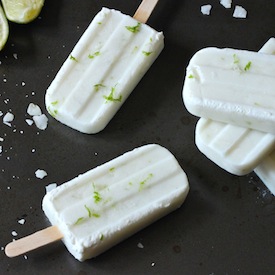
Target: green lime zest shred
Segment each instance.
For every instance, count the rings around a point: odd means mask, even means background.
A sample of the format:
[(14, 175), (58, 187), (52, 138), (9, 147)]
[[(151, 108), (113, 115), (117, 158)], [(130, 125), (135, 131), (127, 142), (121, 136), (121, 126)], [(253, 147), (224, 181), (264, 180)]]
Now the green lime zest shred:
[(153, 52), (149, 52), (143, 51), (141, 52), (146, 56), (150, 56), (152, 53)]
[(84, 205), (84, 206), (88, 213), (88, 217), (91, 218), (92, 217), (92, 213), (90, 208), (86, 205)]
[(78, 62), (77, 58), (72, 55), (70, 55), (70, 59), (76, 62)]
[(244, 69), (244, 71), (248, 71), (251, 67), (252, 63), (250, 60), (245, 66)]
[(95, 191), (94, 191), (93, 195), (94, 201), (95, 203), (99, 203), (102, 199), (102, 198), (99, 192)]
[(107, 96), (103, 96), (106, 100), (106, 102), (110, 101), (113, 102), (121, 102), (122, 100), (122, 95), (118, 96), (120, 97), (115, 98), (114, 95), (115, 91), (115, 87), (112, 87), (111, 90), (110, 94)]
[(153, 175), (151, 172), (144, 180), (139, 183), (140, 187), (139, 190), (141, 191), (148, 180), (150, 180), (153, 176)]
[(103, 84), (99, 83), (100, 84), (95, 84), (94, 87), (96, 92), (100, 90), (100, 88), (104, 88), (105, 86)]
[(140, 31), (140, 29), (141, 23), (139, 22), (138, 21), (137, 25), (133, 26), (125, 26), (125, 28), (129, 31), (133, 33), (136, 33)]
[(93, 54), (89, 54), (88, 56), (90, 59), (94, 59), (95, 57), (100, 55), (100, 52), (98, 51), (94, 52)]
[(79, 225), (84, 219), (84, 217), (79, 217), (81, 218), (78, 218), (74, 224), (75, 225)]

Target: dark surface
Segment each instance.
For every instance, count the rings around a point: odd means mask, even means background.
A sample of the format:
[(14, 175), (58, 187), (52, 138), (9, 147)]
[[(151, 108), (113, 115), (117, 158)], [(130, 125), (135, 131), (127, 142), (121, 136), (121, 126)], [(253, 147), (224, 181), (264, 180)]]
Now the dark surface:
[[(1, 220), (0, 229), (0, 274), (191, 274), (275, 274), (275, 200), (254, 173), (241, 177), (233, 176), (216, 166), (198, 151), (194, 143), (194, 130), (197, 119), (187, 112), (182, 102), (181, 91), (187, 63), (196, 50), (208, 46), (232, 47), (257, 51), (274, 34), (275, 1), (232, 1), (244, 6), (249, 13), (246, 20), (232, 18), (233, 9), (227, 10), (216, 1), (207, 1), (214, 6), (210, 17), (200, 14), (200, 7), (205, 1), (160, 1), (148, 23), (157, 30), (163, 30), (165, 35), (165, 48), (161, 55), (105, 130), (95, 135), (85, 135), (71, 129), (50, 118), (48, 127), (44, 132), (26, 124), (26, 108), (30, 102), (38, 104), (46, 114), (44, 100), (45, 91), (74, 45), (97, 12), (104, 6), (120, 10), (124, 13), (132, 15), (141, 1), (100, 1), (84, 0), (78, 1), (47, 1), (39, 19), (27, 25), (10, 24), (10, 36), (5, 48), (0, 54), (0, 109), (4, 114), (10, 110), (16, 115), (11, 128), (0, 122), (0, 137), (4, 137), (3, 152), (0, 156), (0, 215)], [(138, 233), (95, 259), (80, 263), (69, 254), (61, 241), (11, 260), (4, 255), (3, 247), (13, 239), (12, 231), (16, 231), (19, 238), (44, 228), (49, 224), (41, 209), (41, 201), (45, 193), (45, 186), (53, 182), (60, 184), (133, 148), (148, 143), (157, 143), (167, 148), (174, 154), (189, 177), (191, 190), (184, 205), (180, 209)], [(41, 180), (36, 178), (34, 173), (38, 168), (46, 170), (49, 176)], [(26, 221), (23, 226), (17, 222), (23, 217)], [(145, 248), (138, 248), (140, 242)]]

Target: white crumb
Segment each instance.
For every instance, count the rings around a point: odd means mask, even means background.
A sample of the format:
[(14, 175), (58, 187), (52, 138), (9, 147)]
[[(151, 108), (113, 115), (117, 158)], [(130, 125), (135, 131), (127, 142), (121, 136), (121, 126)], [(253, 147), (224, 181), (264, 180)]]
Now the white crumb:
[(47, 176), (47, 172), (41, 169), (39, 169), (35, 171), (35, 174), (37, 178), (42, 179)]
[(25, 120), (28, 125), (30, 126), (35, 122), (31, 119), (27, 119)]
[(18, 233), (16, 231), (13, 231), (11, 232), (12, 236), (16, 237), (14, 236), (18, 236)]
[(202, 5), (201, 8), (201, 13), (205, 15), (210, 15), (211, 9), (212, 9), (212, 5), (208, 4), (206, 5)]
[(25, 219), (21, 218), (23, 219), (18, 220), (18, 223), (22, 225), (25, 224)]
[(4, 115), (3, 119), (3, 123), (11, 127), (11, 123), (14, 119), (14, 115), (10, 112), (8, 112)]
[(224, 7), (228, 9), (231, 8), (232, 2), (232, 0), (220, 0), (220, 4), (224, 6)]
[(41, 114), (43, 115), (33, 116), (33, 118), (34, 122), (37, 128), (41, 130), (45, 130), (47, 127), (48, 123), (48, 119), (46, 115), (45, 114)]
[(144, 247), (142, 243), (138, 243), (137, 246), (139, 248), (143, 249)]
[(46, 190), (46, 194), (47, 193), (56, 188), (57, 186), (57, 184), (56, 183), (52, 183), (50, 184), (45, 187)]
[(233, 17), (236, 18), (246, 18), (247, 16), (247, 11), (241, 6), (236, 5), (234, 10)]
[(42, 114), (42, 112), (39, 106), (33, 103), (30, 103), (27, 109), (27, 113), (32, 116), (38, 116)]

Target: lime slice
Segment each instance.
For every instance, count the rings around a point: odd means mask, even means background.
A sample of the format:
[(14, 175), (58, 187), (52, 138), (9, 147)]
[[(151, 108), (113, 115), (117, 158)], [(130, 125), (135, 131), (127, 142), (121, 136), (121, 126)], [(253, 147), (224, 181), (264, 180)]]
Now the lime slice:
[(27, 23), (33, 20), (39, 15), (42, 8), (44, 4), (44, 0), (2, 0), (2, 3), (7, 19), (13, 22), (20, 23)]
[(0, 7), (0, 50), (2, 50), (6, 43), (8, 38), (9, 33), (9, 29), (8, 22), (5, 15), (3, 10), (1, 6)]

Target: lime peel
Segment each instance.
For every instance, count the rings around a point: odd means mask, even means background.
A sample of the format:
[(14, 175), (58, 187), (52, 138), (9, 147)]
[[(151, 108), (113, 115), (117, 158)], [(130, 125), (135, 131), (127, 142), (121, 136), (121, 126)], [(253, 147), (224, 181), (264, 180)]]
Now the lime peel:
[(9, 33), (9, 27), (7, 19), (5, 15), (4, 11), (0, 5), (0, 49), (1, 51), (4, 47), (7, 41)]
[(23, 24), (28, 23), (32, 21), (36, 18), (38, 17), (44, 4), (44, 0), (1, 0), (7, 19), (13, 22), (17, 23), (21, 23)]

